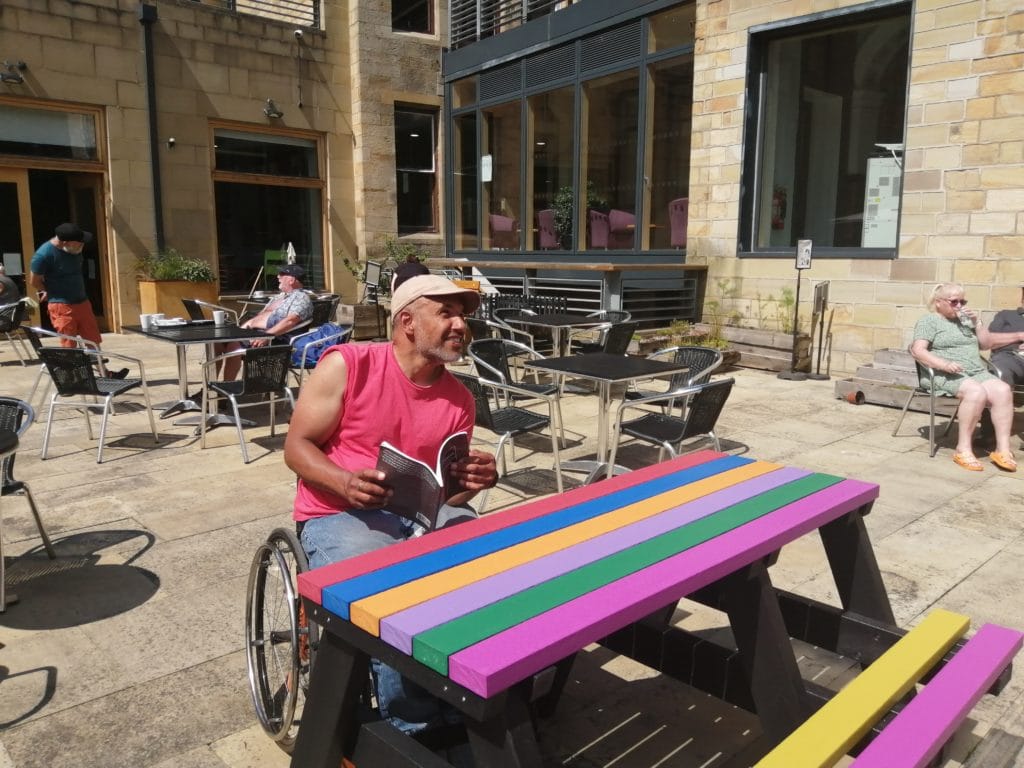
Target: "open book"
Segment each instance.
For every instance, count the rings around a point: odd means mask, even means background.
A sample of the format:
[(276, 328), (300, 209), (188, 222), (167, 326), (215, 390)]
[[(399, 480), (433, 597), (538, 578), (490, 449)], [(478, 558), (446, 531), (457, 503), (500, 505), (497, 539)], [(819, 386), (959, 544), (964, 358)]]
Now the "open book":
[(450, 471), (453, 464), (469, 453), (469, 439), (466, 432), (458, 432), (448, 437), (440, 447), (435, 468), (409, 456), (385, 440), (381, 442), (376, 468), (385, 473), (384, 484), (392, 489), (393, 495), (387, 505), (388, 510), (419, 523), (428, 530), (433, 530), (441, 504), (462, 489), (457, 479)]

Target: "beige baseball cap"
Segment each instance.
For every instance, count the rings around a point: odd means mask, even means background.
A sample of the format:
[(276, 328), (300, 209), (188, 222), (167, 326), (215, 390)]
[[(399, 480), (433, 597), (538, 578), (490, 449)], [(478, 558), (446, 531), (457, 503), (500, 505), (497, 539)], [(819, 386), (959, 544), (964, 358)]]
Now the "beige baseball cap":
[(429, 274), (414, 276), (401, 283), (392, 296), (391, 309), (393, 317), (417, 299), (425, 297), (436, 298), (459, 295), (462, 300), (465, 313), (470, 314), (476, 311), (480, 303), (480, 297), (478, 292), (458, 286), (448, 279), (438, 275)]

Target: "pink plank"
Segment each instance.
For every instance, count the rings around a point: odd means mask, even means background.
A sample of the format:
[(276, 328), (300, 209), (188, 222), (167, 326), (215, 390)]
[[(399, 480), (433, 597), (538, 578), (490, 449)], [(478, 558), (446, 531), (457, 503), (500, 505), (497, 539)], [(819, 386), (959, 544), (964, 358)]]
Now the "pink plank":
[(715, 451), (703, 450), (590, 485), (584, 486), (481, 518), (473, 522), (436, 531), (429, 535), (408, 540), (398, 545), (387, 547), (301, 574), (298, 578), (299, 592), (303, 596), (321, 605), (321, 591), (324, 587), (380, 569), (469, 539), (512, 526), (531, 519), (666, 475), (722, 457), (726, 455)]
[(714, 581), (849, 512), (877, 498), (879, 486), (854, 480), (845, 480), (743, 526), (551, 610), (450, 656), (449, 678), (486, 698), (571, 654), (615, 630)]
[(852, 768), (923, 768), (928, 765), (1022, 646), (1022, 632), (987, 623), (954, 656), (854, 761)]
[(382, 619), (381, 624), (381, 639), (407, 654), (412, 654), (412, 637), (421, 632), (606, 556), (625, 549), (762, 493), (808, 475), (809, 471), (793, 468), (781, 468), (670, 509), (656, 515), (486, 578)]

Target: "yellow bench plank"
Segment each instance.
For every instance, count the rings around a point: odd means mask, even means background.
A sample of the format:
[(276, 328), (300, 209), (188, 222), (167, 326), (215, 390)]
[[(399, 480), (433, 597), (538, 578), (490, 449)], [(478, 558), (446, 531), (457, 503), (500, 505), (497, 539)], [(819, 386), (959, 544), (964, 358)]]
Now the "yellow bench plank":
[(969, 618), (939, 608), (933, 612), (865, 670), (856, 677), (833, 698), (758, 763), (755, 768), (829, 768), (865, 735), (874, 723), (896, 702), (906, 694), (927, 671), (944, 655), (969, 627)]

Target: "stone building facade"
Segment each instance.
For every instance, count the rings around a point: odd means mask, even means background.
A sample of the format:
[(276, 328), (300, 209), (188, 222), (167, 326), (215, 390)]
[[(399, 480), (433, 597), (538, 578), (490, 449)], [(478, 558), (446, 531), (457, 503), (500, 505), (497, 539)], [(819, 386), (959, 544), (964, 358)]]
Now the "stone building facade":
[[(438, 76), (444, 3), (430, 5), (431, 31), (395, 30), (390, 2), (326, 0), (282, 4), (279, 10), (272, 1), (112, 0), (6, 0), (0, 7), (0, 57), (12, 63), (0, 84), (0, 194), (14, 201), (19, 214), (0, 230), (4, 253), (18, 254), (26, 271), (33, 250), (66, 218), (96, 229), (97, 241), (86, 263), (92, 299), (110, 331), (135, 320), (139, 311), (135, 258), (163, 247), (204, 259), (218, 272), (221, 293), (245, 292), (270, 257), (291, 241), (315, 288), (337, 291), (348, 301), (358, 300), (360, 285), (343, 263), (380, 255), (387, 237), (397, 234), (395, 106), (406, 104), (437, 113), (440, 103)], [(441, 239), (436, 223), (411, 238), (439, 252)], [(435, 195), (433, 217), (440, 222), (440, 194)]]
[[(830, 301), (834, 308), (832, 369), (851, 372), (881, 348), (905, 348), (934, 283), (951, 280), (963, 283), (972, 306), (989, 316), (999, 309), (1017, 306), (1024, 277), (1024, 8), (1010, 0), (919, 0), (913, 3), (910, 66), (898, 247), (894, 259), (815, 259), (805, 278), (830, 281)], [(858, 3), (815, 0), (765, 1), (719, 0), (697, 3), (697, 50), (695, 55), (689, 259), (709, 264), (710, 292), (727, 280), (735, 298), (726, 301), (748, 318), (758, 294), (778, 293), (795, 280), (791, 260), (736, 258), (743, 148), (743, 121), (749, 30), (770, 22), (850, 7)]]

